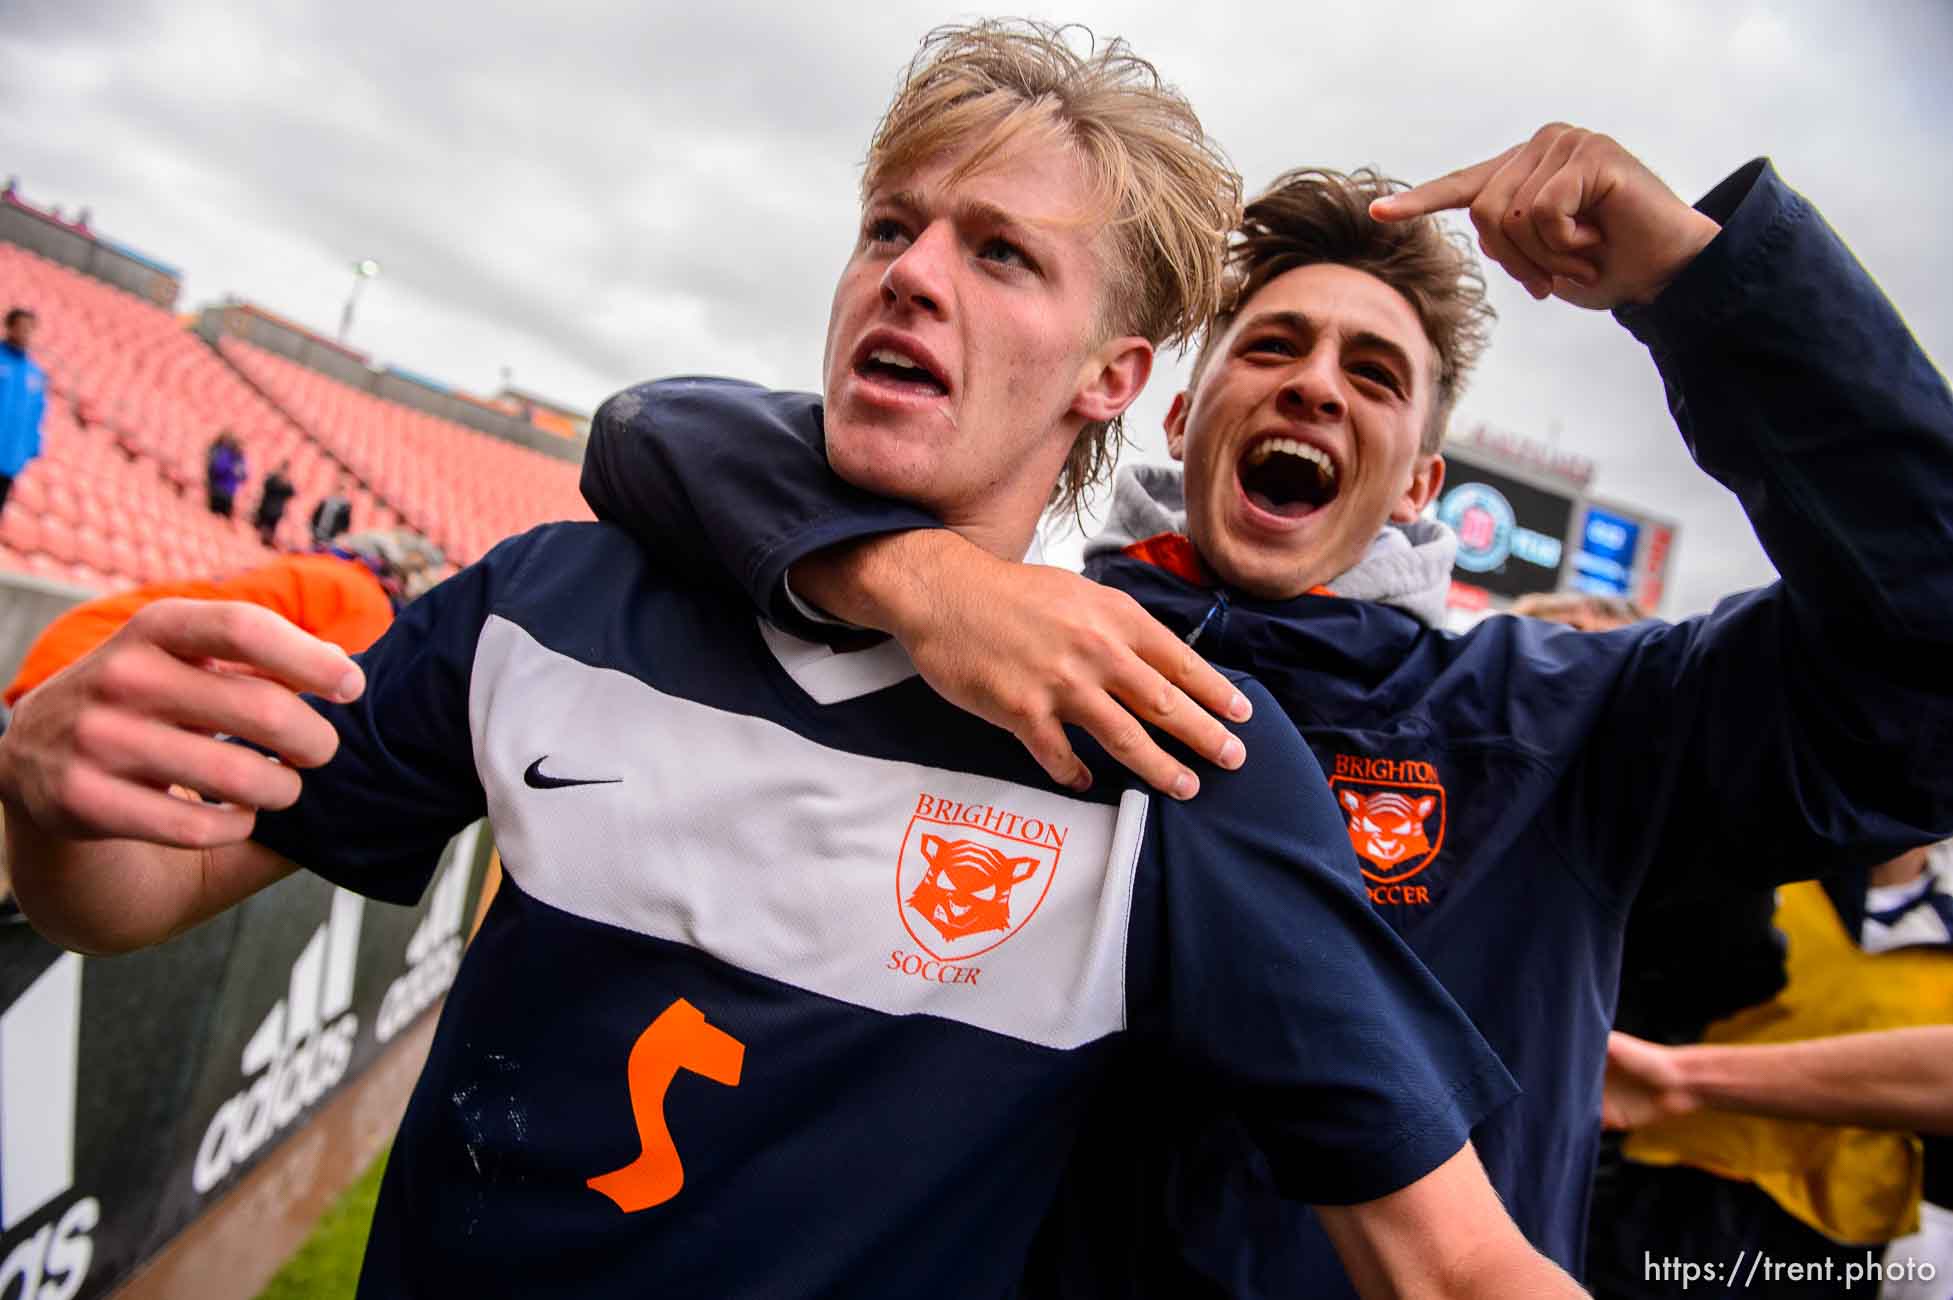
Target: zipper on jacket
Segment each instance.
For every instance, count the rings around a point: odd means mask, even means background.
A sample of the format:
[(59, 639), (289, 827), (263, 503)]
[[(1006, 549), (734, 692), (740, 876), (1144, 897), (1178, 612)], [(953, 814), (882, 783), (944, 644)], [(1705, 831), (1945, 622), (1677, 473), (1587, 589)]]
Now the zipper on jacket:
[(1223, 590), (1216, 592), (1215, 602), (1194, 628), (1184, 638), (1186, 645), (1196, 646), (1203, 635), (1212, 627), (1218, 635), (1220, 629), (1219, 624), (1224, 621), (1228, 607), (1227, 593)]

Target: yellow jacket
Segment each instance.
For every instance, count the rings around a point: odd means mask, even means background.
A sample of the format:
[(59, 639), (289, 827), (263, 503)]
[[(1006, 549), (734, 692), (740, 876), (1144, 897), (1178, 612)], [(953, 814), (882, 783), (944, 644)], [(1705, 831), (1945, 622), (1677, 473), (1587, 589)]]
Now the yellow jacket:
[[(1637, 1130), (1623, 1145), (1627, 1157), (1651, 1165), (1686, 1164), (1726, 1178), (1754, 1183), (1794, 1217), (1841, 1243), (1876, 1245), (1917, 1230), (1923, 1163), (1920, 1142), (1912, 1133), (1817, 1124), (1706, 1110)], [(1775, 920), (1788, 942), (1786, 988), (1777, 998), (1709, 1026), (1703, 1041), (1721, 1044), (1778, 1043), (1874, 1030), (1953, 1022), (1953, 952), (1923, 947), (1868, 955), (1857, 947), (1819, 884), (1804, 882), (1781, 888)]]

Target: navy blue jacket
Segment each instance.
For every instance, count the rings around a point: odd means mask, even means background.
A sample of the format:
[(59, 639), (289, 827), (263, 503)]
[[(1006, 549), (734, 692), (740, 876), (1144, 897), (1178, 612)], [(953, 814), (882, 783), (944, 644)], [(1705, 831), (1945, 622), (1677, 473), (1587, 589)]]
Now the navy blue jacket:
[[(1953, 398), (1888, 302), (1814, 210), (1758, 159), (1697, 205), (1725, 228), (1654, 304), (1616, 313), (1657, 362), (1678, 427), (1698, 464), (1737, 495), (1783, 579), (1724, 601), (1709, 616), (1594, 635), (1505, 616), (1452, 636), (1383, 605), (1316, 595), (1268, 603), (1203, 588), (1128, 556), (1101, 557), (1088, 572), (1128, 593), (1217, 662), (1250, 670), (1282, 704), (1317, 756), (1346, 812), (1377, 905), (1471, 1015), (1526, 1091), (1473, 1135), (1516, 1220), (1542, 1251), (1579, 1273), (1604, 1061), (1627, 909), (1639, 893), (1774, 882), (1860, 869), (1953, 830)], [(600, 411), (583, 480), (592, 506), (699, 572), (726, 572), (780, 619), (783, 572), (811, 549), (934, 521), (838, 484), (824, 469), (816, 398), (680, 380), (627, 391)], [(1188, 1108), (1168, 1155), (1132, 1142), (1131, 1117), (1108, 1116), (1075, 1163), (1070, 1231), (1049, 1242), (1077, 1291), (1318, 1295), (1333, 1261), (1266, 1193), (1265, 1164), (1233, 1120)], [(1179, 1258), (1117, 1274), (1122, 1211), (1173, 1227)]]

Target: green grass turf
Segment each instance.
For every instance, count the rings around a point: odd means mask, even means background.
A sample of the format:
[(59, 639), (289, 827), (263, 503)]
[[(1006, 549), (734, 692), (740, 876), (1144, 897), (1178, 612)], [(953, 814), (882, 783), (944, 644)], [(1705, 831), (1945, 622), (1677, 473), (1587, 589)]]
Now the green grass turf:
[(383, 1151), (364, 1174), (321, 1218), (309, 1238), (259, 1295), (258, 1300), (334, 1300), (353, 1296), (388, 1152)]

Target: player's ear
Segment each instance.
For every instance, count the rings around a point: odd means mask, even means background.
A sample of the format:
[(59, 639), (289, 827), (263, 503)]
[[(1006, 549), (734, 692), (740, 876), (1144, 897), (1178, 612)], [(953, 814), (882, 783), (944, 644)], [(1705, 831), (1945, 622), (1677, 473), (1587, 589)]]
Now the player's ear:
[(1414, 522), (1440, 494), (1445, 480), (1445, 464), (1440, 453), (1419, 454), (1413, 463), (1411, 479), (1406, 491), (1393, 508), (1390, 519), (1398, 523)]
[(1088, 422), (1101, 423), (1116, 419), (1138, 397), (1150, 375), (1154, 353), (1152, 344), (1140, 336), (1123, 336), (1109, 340), (1094, 350), (1081, 367), (1077, 391), (1071, 409)]
[(1185, 389), (1175, 394), (1163, 422), (1169, 455), (1176, 461), (1184, 461), (1186, 427), (1189, 405), (1189, 394)]

